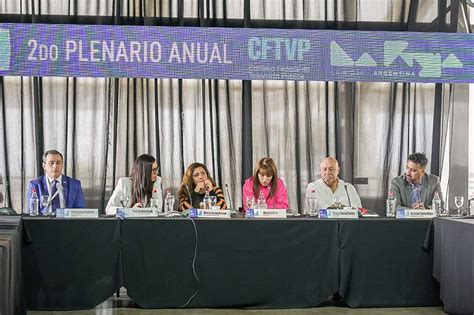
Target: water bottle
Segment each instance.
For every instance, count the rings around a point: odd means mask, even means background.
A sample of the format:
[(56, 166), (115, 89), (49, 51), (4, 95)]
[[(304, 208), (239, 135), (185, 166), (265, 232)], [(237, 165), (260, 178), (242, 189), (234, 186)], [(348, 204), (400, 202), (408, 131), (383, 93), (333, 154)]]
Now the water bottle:
[(434, 196), (432, 200), (432, 208), (434, 211), (436, 216), (440, 216), (442, 212), (442, 208), (441, 199), (439, 196), (439, 192), (437, 191), (435, 191)]
[(267, 205), (266, 200), (262, 191), (261, 190), (258, 198), (257, 201), (257, 208), (260, 209), (266, 209), (267, 207)]
[(306, 201), (306, 211), (309, 216), (318, 216), (318, 201), (316, 197), (315, 196), (315, 190), (312, 190), (310, 194), (307, 196)]
[(203, 204), (203, 209), (210, 209), (210, 205), (211, 201), (209, 193), (210, 192), (206, 189), (205, 195), (202, 202)]
[(389, 192), (388, 199), (387, 197), (386, 204), (386, 217), (395, 217), (396, 215), (396, 203), (397, 201), (395, 197), (393, 192)]
[(173, 211), (174, 205), (174, 201), (175, 201), (174, 197), (171, 193), (171, 190), (169, 189), (167, 189), (167, 192), (165, 198), (165, 210), (164, 208), (165, 213), (169, 213)]
[(32, 216), (34, 216), (38, 215), (39, 209), (39, 200), (35, 188), (33, 188), (29, 203), (29, 214)]

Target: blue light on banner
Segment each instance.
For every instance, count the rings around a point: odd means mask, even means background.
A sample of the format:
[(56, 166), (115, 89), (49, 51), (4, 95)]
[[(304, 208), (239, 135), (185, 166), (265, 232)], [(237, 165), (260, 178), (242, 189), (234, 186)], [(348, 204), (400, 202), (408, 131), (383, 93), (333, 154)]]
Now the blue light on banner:
[(135, 77), (152, 78), (270, 80), (361, 81), (446, 82), (474, 82), (474, 69), (473, 36), (469, 34), (309, 30), (172, 27), (87, 25), (15, 24), (0, 24), (0, 75), (15, 76)]

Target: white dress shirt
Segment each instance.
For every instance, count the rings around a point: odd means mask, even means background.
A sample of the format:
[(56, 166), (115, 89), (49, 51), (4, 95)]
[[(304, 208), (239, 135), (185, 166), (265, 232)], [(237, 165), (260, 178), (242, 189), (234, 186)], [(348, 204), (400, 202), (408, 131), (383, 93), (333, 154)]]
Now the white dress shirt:
[(352, 184), (346, 183), (342, 180), (338, 178), (338, 185), (334, 194), (331, 189), (323, 180), (324, 179), (320, 179), (307, 185), (306, 198), (310, 196), (314, 196), (318, 201), (318, 208), (326, 208), (334, 203), (334, 197), (336, 197), (338, 202), (339, 202), (345, 206), (357, 207), (358, 208), (362, 207), (360, 198), (356, 190)]
[[(54, 179), (58, 182), (56, 184), (57, 189), (57, 193), (59, 196), (60, 204), (60, 208), (65, 208), (66, 205), (64, 197), (62, 182), (62, 175), (61, 175), (56, 179)], [(50, 202), (51, 204), (53, 198), (57, 198), (55, 194), (54, 197), (51, 192), (52, 192), (52, 182), (55, 180), (46, 175), (46, 180), (48, 191), (48, 195), (51, 197)]]
[[(131, 181), (129, 177), (123, 177), (119, 179), (117, 185), (114, 190), (112, 195), (110, 198), (106, 207), (106, 214), (111, 215), (116, 215), (116, 208), (123, 208), (122, 204), (123, 202), (125, 207), (131, 207)], [(161, 177), (157, 177), (155, 183), (154, 181), (152, 198), (158, 199), (158, 209), (161, 209), (163, 200), (162, 194), (161, 181)], [(147, 205), (148, 200), (144, 200), (143, 203)]]

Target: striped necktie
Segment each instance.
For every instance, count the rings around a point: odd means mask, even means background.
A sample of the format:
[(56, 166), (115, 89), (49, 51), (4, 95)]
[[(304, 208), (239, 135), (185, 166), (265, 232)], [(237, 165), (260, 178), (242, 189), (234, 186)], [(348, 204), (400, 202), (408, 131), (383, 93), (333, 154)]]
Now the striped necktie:
[(57, 185), (58, 181), (57, 180), (53, 180), (51, 184), (52, 184), (51, 189), (51, 195), (52, 199), (51, 202), (52, 212), (55, 213), (57, 208), (60, 208), (60, 200), (59, 193), (57, 193), (58, 189), (57, 190)]

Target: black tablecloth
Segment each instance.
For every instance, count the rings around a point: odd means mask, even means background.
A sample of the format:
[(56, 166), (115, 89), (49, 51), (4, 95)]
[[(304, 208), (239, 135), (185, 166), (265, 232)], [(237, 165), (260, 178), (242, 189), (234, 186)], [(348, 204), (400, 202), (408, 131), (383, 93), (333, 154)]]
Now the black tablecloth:
[(444, 311), (451, 313), (474, 313), (474, 219), (448, 218), (434, 218), (434, 225), (435, 229), (434, 238), (434, 257), (433, 276), (440, 281), (440, 297), (444, 304)]
[(24, 223), (23, 264), (26, 302), (29, 309), (89, 309), (108, 298), (123, 284), (128, 290), (129, 296), (140, 306), (146, 308), (170, 308), (184, 306), (199, 287), (199, 292), (189, 303), (188, 307), (225, 307), (292, 308), (316, 306), (338, 291), (351, 307), (429, 306), (439, 304), (437, 285), (432, 276), (432, 253), (422, 248), (431, 220), (362, 219), (358, 220), (317, 220), (309, 218), (277, 220), (239, 219), (224, 220), (196, 219), (197, 239), (197, 255), (195, 265), (199, 283), (195, 278), (191, 267), (196, 243), (193, 222), (189, 219), (126, 219), (122, 222), (116, 219), (73, 220), (26, 217)]
[(400, 220), (379, 218), (364, 220), (340, 220), (340, 271), (341, 269), (339, 292), (348, 304), (353, 307), (424, 306), (440, 305), (438, 285), (432, 275), (432, 264), (433, 258), (432, 251), (423, 248), (426, 235), (429, 230), (431, 220), (416, 219), (412, 220), (404, 219)]
[(124, 283), (128, 291), (128, 295), (140, 306), (146, 308), (169, 308), (183, 306), (198, 287), (200, 291), (190, 303), (189, 307), (229, 307), (292, 308), (316, 306), (338, 290), (338, 222), (330, 220), (324, 221), (290, 219), (286, 220), (209, 220), (201, 219), (195, 220), (198, 236), (196, 266), (196, 271), (199, 277), (199, 285), (194, 277), (191, 267), (195, 243), (195, 234), (192, 222), (188, 219), (126, 219), (123, 223)]
[(122, 286), (120, 219), (65, 219), (37, 218), (25, 217), (23, 221), (24, 225), (23, 264), (25, 296), (27, 308), (36, 310), (47, 309), (61, 310), (72, 309), (89, 309), (101, 303), (116, 292)]
[(23, 279), (21, 267), (21, 232), (20, 217), (12, 216), (0, 216), (0, 314), (26, 314), (26, 310), (23, 292)]

